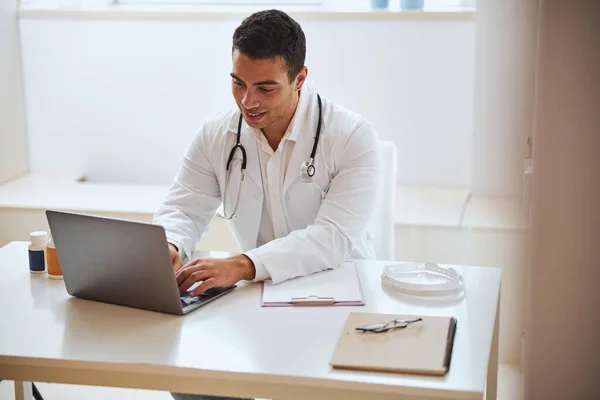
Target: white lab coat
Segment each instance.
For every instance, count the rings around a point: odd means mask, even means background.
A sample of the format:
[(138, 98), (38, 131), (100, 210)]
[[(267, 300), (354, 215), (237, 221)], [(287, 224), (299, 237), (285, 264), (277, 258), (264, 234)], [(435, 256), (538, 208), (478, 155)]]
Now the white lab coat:
[[(292, 132), (299, 130), (284, 180), (282, 196), (287, 220), (288, 232), (275, 232), (277, 239), (256, 248), (263, 203), (263, 189), (256, 140), (246, 123), (242, 123), (241, 142), (247, 152), (247, 165), (236, 216), (232, 223), (233, 232), (243, 252), (255, 262), (257, 277), (268, 275), (273, 283), (339, 266), (347, 259), (375, 258), (367, 228), (377, 201), (376, 196), (381, 179), (381, 161), (378, 138), (373, 125), (363, 118), (321, 96), (323, 103), (323, 118), (320, 138), (314, 163), (316, 172), (312, 179), (301, 173), (301, 164), (308, 160), (312, 149), (318, 118), (317, 92), (305, 84), (301, 90), (300, 100), (291, 126)], [(188, 258), (213, 217), (224, 196), (227, 159), (236, 140), (240, 111), (236, 108), (205, 120), (188, 148), (174, 183), (160, 209), (155, 216), (154, 223), (164, 226), (168, 240), (178, 246)], [(239, 162), (231, 172), (226, 209), (233, 210), (240, 177)]]

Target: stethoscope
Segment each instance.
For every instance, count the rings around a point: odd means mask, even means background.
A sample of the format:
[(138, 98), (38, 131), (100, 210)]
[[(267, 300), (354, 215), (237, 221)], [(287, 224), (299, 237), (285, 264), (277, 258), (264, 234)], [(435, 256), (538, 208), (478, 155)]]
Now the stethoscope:
[[(223, 210), (222, 217), (229, 220), (233, 219), (235, 217), (239, 203), (242, 184), (244, 179), (247, 160), (246, 151), (244, 147), (241, 143), (241, 128), (243, 120), (243, 115), (241, 112), (240, 114), (237, 131), (236, 143), (232, 148), (230, 152), (226, 166), (226, 178), (223, 202)], [(242, 155), (241, 160), (241, 177), (239, 185), (234, 210), (229, 216), (226, 210), (228, 186), (229, 185), (230, 167), (238, 148), (240, 150)], [(317, 93), (317, 97), (319, 112), (317, 127), (312, 149), (309, 160), (302, 163), (301, 168), (301, 173), (311, 178), (312, 178), (316, 172), (315, 170), (314, 161), (317, 149), (320, 134), (322, 118), (322, 105), (320, 96)]]

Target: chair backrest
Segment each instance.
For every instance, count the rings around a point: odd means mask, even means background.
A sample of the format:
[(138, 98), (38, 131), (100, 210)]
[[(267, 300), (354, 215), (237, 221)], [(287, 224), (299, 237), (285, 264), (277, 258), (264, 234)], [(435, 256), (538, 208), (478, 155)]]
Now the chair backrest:
[(373, 243), (377, 259), (382, 260), (394, 260), (395, 238), (394, 218), (397, 168), (397, 150), (395, 145), (391, 142), (385, 141), (380, 141), (380, 148), (383, 164), (382, 179), (378, 195), (378, 201), (376, 205), (374, 214), (368, 228), (373, 238)]

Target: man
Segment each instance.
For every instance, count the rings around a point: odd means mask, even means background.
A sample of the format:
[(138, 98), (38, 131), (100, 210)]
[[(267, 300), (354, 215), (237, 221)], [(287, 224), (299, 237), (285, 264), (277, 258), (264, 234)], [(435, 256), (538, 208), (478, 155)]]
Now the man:
[[(308, 71), (304, 64), (306, 48), (305, 36), (299, 24), (282, 11), (269, 10), (255, 13), (244, 20), (234, 33), (232, 55), (232, 92), (238, 107), (207, 119), (188, 148), (173, 186), (155, 218), (155, 222), (165, 227), (178, 283), (182, 294), (196, 282), (203, 281), (190, 294), (194, 296), (212, 287), (228, 287), (242, 280), (253, 281), (270, 280), (274, 283), (336, 267), (349, 258), (375, 258), (367, 228), (376, 203), (381, 171), (378, 137), (372, 124), (356, 114), (319, 96), (306, 82)], [(225, 216), (233, 215), (232, 228), (244, 254), (225, 259), (195, 259), (185, 263), (222, 202)], [(174, 394), (175, 399), (211, 399), (211, 396), (190, 396)]]

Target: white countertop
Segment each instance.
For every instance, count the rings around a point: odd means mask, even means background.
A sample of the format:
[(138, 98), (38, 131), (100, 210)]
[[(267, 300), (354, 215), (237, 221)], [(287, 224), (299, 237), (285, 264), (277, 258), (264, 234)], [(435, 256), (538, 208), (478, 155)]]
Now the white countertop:
[[(69, 210), (81, 212), (152, 213), (156, 212), (168, 191), (170, 185), (145, 185), (92, 182), (79, 182), (76, 176), (29, 174), (0, 186), (0, 208), (50, 209)], [(411, 186), (398, 186), (395, 195), (396, 203), (394, 218), (395, 224), (408, 226), (471, 227), (475, 229), (525, 230), (528, 226), (520, 200), (513, 198), (481, 197), (469, 197), (469, 189)]]
[(82, 211), (122, 212), (137, 213), (155, 213), (166, 196), (170, 185), (146, 185), (88, 182), (79, 182), (75, 176), (30, 174), (0, 186), (0, 207), (12, 208), (51, 209)]

